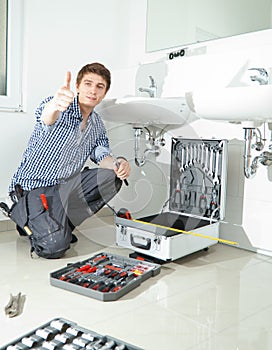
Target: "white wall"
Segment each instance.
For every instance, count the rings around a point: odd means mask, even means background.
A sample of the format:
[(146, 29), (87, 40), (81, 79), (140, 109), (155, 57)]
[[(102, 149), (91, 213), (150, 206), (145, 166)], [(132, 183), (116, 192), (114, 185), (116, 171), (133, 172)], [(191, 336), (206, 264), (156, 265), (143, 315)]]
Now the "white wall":
[[(18, 165), (20, 158), (32, 129), (34, 120), (34, 110), (42, 98), (54, 92), (62, 84), (65, 71), (70, 68), (74, 78), (78, 69), (85, 63), (96, 60), (104, 63), (113, 71), (113, 84), (108, 97), (116, 96), (120, 97), (135, 92), (135, 80), (139, 64), (165, 59), (168, 50), (145, 54), (145, 20), (146, 0), (79, 0), (24, 0), (24, 92), (25, 113), (0, 113), (1, 126), (0, 131), (0, 197), (6, 197), (10, 178)], [(171, 136), (198, 137), (226, 137), (231, 140), (230, 164), (228, 170), (227, 211), (226, 220), (228, 224), (222, 224), (221, 234), (223, 238), (240, 241), (240, 247), (272, 251), (272, 241), (269, 230), (270, 224), (269, 215), (272, 209), (272, 186), (264, 167), (258, 173), (254, 180), (245, 180), (241, 173), (243, 131), (241, 126), (203, 121), (197, 121), (190, 125), (173, 131), (166, 135), (167, 144), (162, 150), (162, 155), (157, 159), (151, 157), (146, 166), (141, 169), (133, 166), (129, 188), (123, 188), (116, 201), (116, 206), (126, 206), (134, 212), (146, 214), (160, 210), (163, 202), (168, 198), (170, 142)], [(205, 44), (206, 55), (185, 57), (179, 74), (174, 85), (170, 84), (164, 90), (164, 94), (176, 94), (181, 95), (187, 90), (209, 81), (225, 84), (227, 77), (225, 71), (232, 75), (232, 68), (248, 60), (255, 64), (266, 66), (272, 62), (271, 31), (262, 33), (216, 41)], [(109, 123), (109, 132), (116, 153), (125, 155), (132, 161), (134, 157), (133, 144), (133, 130), (128, 126)], [(190, 50), (198, 49), (199, 45), (191, 45)]]

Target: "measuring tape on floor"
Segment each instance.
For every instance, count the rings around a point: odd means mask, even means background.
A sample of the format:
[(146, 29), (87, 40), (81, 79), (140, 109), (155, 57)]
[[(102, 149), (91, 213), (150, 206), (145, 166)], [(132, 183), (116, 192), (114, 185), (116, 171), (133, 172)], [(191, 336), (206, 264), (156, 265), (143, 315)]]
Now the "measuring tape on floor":
[(176, 232), (187, 234), (199, 237), (217, 241), (219, 242), (228, 244), (233, 245), (238, 245), (238, 242), (222, 239), (207, 235), (205, 235), (198, 233), (183, 230), (161, 225), (142, 221), (143, 220), (132, 219), (133, 222), (138, 223), (149, 225), (160, 228), (165, 229)]

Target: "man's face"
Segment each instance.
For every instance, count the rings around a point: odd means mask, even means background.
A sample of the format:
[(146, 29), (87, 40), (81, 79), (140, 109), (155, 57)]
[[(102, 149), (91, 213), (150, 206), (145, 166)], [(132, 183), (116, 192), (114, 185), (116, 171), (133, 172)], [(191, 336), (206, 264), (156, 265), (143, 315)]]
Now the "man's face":
[(79, 103), (87, 108), (89, 108), (93, 109), (96, 105), (100, 103), (105, 96), (106, 94), (106, 89), (107, 85), (105, 80), (99, 75), (92, 73), (87, 73), (83, 78), (79, 85), (77, 84), (76, 83), (77, 94), (78, 92)]

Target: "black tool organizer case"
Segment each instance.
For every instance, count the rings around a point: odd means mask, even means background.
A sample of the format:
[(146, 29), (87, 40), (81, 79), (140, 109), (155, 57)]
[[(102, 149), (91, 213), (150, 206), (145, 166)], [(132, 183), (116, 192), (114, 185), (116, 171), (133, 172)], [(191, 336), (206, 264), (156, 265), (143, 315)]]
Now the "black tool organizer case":
[(168, 203), (169, 207), (167, 211), (145, 217), (130, 220), (126, 218), (117, 216), (115, 220), (116, 226), (116, 241), (117, 245), (131, 249), (140, 254), (164, 261), (171, 261), (200, 250), (205, 249), (218, 242), (220, 220), (224, 219), (225, 203), (227, 156), (227, 141), (214, 139), (194, 139), (172, 138), (171, 150), (170, 191)]
[(50, 274), (50, 281), (51, 285), (70, 291), (103, 301), (115, 301), (140, 285), (145, 280), (160, 273), (160, 265), (107, 253), (100, 253), (83, 261), (70, 264), (65, 267)]
[(1, 346), (0, 350), (13, 350), (42, 349), (46, 350), (57, 349), (64, 349), (68, 350), (73, 349), (100, 349), (125, 350), (143, 350), (141, 348), (131, 345), (120, 340), (106, 335), (101, 335), (88, 329), (79, 326), (74, 322), (61, 318), (56, 318), (31, 331), (2, 347)]

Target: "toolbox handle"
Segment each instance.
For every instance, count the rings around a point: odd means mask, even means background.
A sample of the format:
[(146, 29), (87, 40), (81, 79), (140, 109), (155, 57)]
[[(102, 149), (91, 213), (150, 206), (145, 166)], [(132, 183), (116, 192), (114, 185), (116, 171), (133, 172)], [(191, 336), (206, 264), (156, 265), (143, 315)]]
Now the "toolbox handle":
[(135, 238), (140, 238), (142, 240), (146, 241), (146, 244), (142, 244), (138, 242), (135, 242), (135, 241), (133, 234), (131, 234), (130, 239), (131, 240), (131, 244), (132, 246), (146, 250), (150, 250), (151, 246), (151, 239), (149, 238), (144, 237), (139, 235), (135, 236)]

